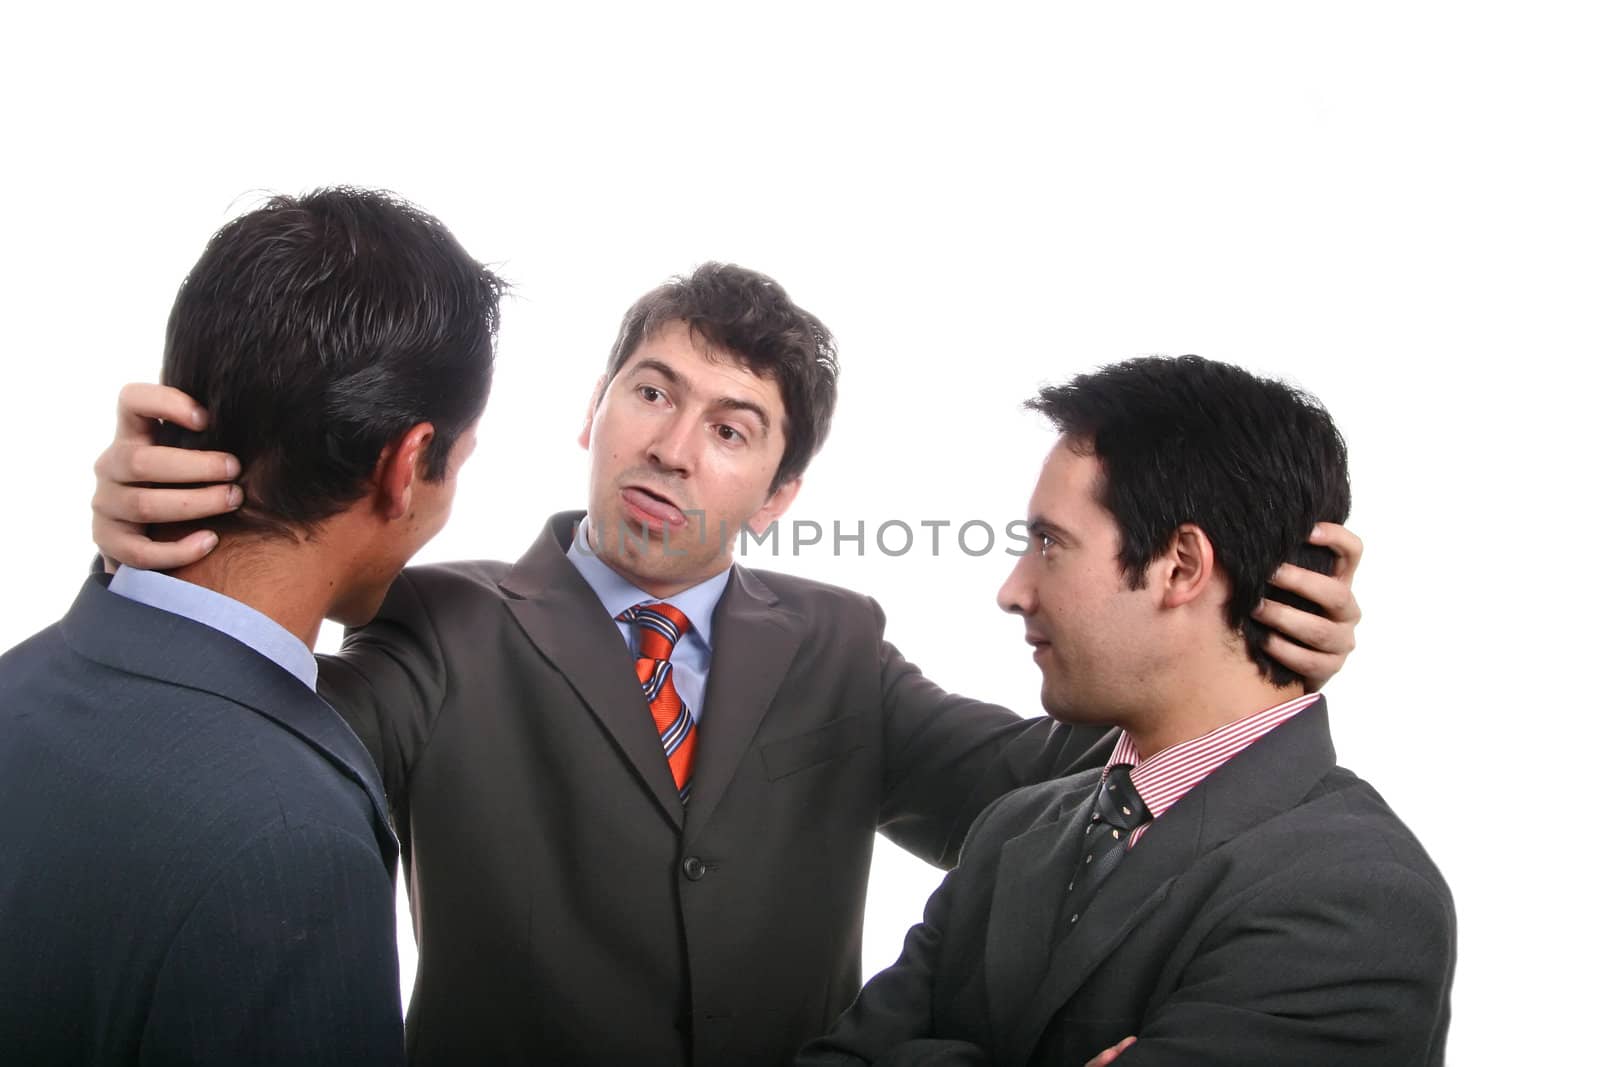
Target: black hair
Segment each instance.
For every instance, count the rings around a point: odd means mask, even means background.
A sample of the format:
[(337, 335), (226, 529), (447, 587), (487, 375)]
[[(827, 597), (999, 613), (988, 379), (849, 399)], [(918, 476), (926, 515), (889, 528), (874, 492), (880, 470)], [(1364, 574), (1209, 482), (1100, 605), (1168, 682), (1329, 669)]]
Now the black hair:
[(431, 422), (436, 432), (422, 460), (425, 479), (443, 478), (453, 443), (480, 417), (489, 397), (503, 280), (469, 256), (439, 220), (387, 192), (341, 187), (276, 198), (226, 224), (215, 234), (179, 289), (168, 322), (162, 381), (190, 394), (211, 413), (209, 427), (198, 435), (169, 428), (167, 442), (233, 453), (241, 462), (247, 505), (215, 526), (277, 534), (314, 526), (360, 497), (384, 447), (418, 423)]
[(1180, 524), (1194, 523), (1204, 530), (1233, 589), (1226, 608), (1227, 622), (1244, 637), (1248, 653), (1264, 675), (1280, 688), (1303, 679), (1262, 651), (1269, 630), (1250, 616), (1259, 600), (1270, 597), (1315, 612), (1314, 604), (1270, 586), (1269, 578), (1284, 561), (1330, 574), (1333, 552), (1305, 541), (1317, 521), (1345, 522), (1351, 505), (1346, 445), (1328, 413), (1316, 399), (1281, 382), (1261, 378), (1235, 366), (1189, 355), (1176, 358), (1140, 358), (1119, 363), (1043, 390), (1026, 406), (1049, 417), (1070, 446), (1097, 456), (1103, 471), (1098, 497), (1117, 522), (1121, 543), (1119, 563), (1131, 588), (1141, 587), (1147, 565), (1170, 546)]

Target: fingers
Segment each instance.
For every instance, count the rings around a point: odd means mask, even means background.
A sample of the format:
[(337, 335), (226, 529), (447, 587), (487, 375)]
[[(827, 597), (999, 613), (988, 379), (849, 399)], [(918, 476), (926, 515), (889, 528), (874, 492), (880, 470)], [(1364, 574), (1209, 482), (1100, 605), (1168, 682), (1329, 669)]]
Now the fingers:
[[(216, 485), (193, 489), (167, 489), (145, 488), (101, 481), (98, 485), (92, 503), (97, 526), (102, 518), (111, 522), (139, 525), (198, 520), (236, 510), (243, 502), (243, 492), (237, 485)], [(125, 562), (134, 562), (130, 558), (108, 550), (111, 546), (101, 543), (97, 538), (96, 542), (105, 554)]]
[(177, 423), (192, 431), (204, 430), (208, 417), (207, 412), (188, 395), (174, 388), (150, 383), (133, 383), (123, 387), (119, 394), (117, 409), (118, 417), (117, 439), (149, 441), (151, 431), (150, 420), (156, 419)]
[(1277, 601), (1263, 600), (1252, 614), (1255, 619), (1272, 630), (1289, 637), (1315, 651), (1346, 655), (1355, 648), (1355, 635), (1353, 623), (1336, 622)]
[(1263, 644), (1263, 652), (1291, 671), (1305, 678), (1308, 691), (1318, 691), (1342, 668), (1347, 658), (1347, 653), (1324, 652), (1302, 647), (1277, 633), (1269, 633)]
[(1284, 564), (1270, 577), (1271, 584), (1286, 591), (1297, 594), (1318, 605), (1335, 622), (1354, 624), (1360, 620), (1361, 612), (1348, 581), (1348, 576), (1353, 573), (1353, 568), (1346, 572), (1346, 578), (1325, 575), (1291, 564)]
[(1343, 526), (1319, 522), (1308, 539), (1335, 551), (1334, 574), (1327, 575), (1289, 564), (1282, 565), (1271, 578), (1272, 585), (1312, 602), (1325, 614), (1326, 618), (1279, 602), (1263, 600), (1252, 615), (1271, 630), (1262, 651), (1282, 665), (1305, 678), (1308, 689), (1318, 691), (1342, 667), (1355, 645), (1355, 629), (1362, 615), (1350, 584), (1363, 552), (1362, 541)]
[(219, 538), (213, 531), (197, 530), (174, 542), (157, 542), (146, 535), (145, 525), (201, 519), (235, 510), (244, 502), (241, 488), (230, 484), (214, 484), (192, 489), (147, 488), (138, 483), (228, 483), (239, 476), (239, 461), (227, 454), (154, 446), (155, 420), (174, 423), (196, 432), (205, 428), (209, 414), (188, 395), (170, 387), (145, 383), (125, 385), (118, 397), (116, 438), (96, 462), (97, 488), (92, 502), (94, 539), (110, 569), (120, 562), (152, 570), (173, 570), (198, 561), (215, 548)]
[(1339, 580), (1297, 567), (1285, 566), (1273, 577), (1273, 584), (1317, 603), (1329, 614), (1327, 618), (1275, 601), (1263, 600), (1251, 614), (1271, 630), (1263, 645), (1263, 651), (1274, 660), (1305, 679), (1308, 690), (1317, 692), (1340, 670), (1355, 647), (1355, 629), (1361, 613), (1349, 587)]
[(146, 536), (141, 526), (116, 521), (97, 516), (94, 523), (94, 539), (108, 565), (107, 569), (114, 571), (119, 562), (144, 569), (164, 571), (174, 570), (198, 561), (215, 548), (218, 541), (217, 535), (210, 531), (196, 531), (175, 542), (156, 542)]
[(1087, 1063), (1084, 1067), (1106, 1067), (1119, 1057), (1122, 1052), (1135, 1043), (1137, 1037), (1131, 1035), (1121, 1040), (1117, 1045), (1105, 1050)]
[(1344, 526), (1332, 523), (1317, 523), (1308, 539), (1310, 543), (1332, 549), (1336, 557), (1333, 577), (1349, 583), (1360, 563), (1364, 550), (1364, 545), (1360, 538)]
[(239, 476), (239, 461), (228, 453), (192, 450), (119, 440), (100, 455), (95, 464), (95, 473), (100, 481), (124, 484), (141, 483), (168, 483), (177, 484), (230, 482)]

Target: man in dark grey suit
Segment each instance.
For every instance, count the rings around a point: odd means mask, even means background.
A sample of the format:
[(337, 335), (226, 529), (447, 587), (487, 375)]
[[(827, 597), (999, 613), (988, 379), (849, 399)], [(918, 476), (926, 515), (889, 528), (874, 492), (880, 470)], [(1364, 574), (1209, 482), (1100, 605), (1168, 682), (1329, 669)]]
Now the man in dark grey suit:
[[(349, 636), (341, 656), (323, 661), (322, 690), (374, 752), (393, 808), (410, 879), (420, 963), (406, 1028), (413, 1063), (541, 1061), (568, 1064), (779, 1065), (835, 1018), (859, 989), (862, 910), (877, 830), (932, 862), (949, 865), (973, 816), (1003, 791), (1078, 767), (1102, 732), (1064, 728), (941, 691), (884, 639), (884, 616), (873, 600), (848, 590), (732, 564), (734, 533), (764, 530), (784, 512), (827, 431), (834, 404), (834, 349), (828, 330), (764, 275), (711, 263), (646, 295), (627, 314), (590, 407), (582, 441), (591, 453), (589, 510), (556, 515), (521, 560), (411, 568), (396, 584), (377, 621)], [(1272, 622), (1319, 651), (1284, 642), (1279, 652), (1324, 678), (1344, 659), (1355, 617), (1346, 580), (1289, 571), (1282, 580), (1333, 606), (1338, 624), (1276, 603)], [(116, 484), (135, 458), (154, 454), (133, 433), (108, 453), (97, 540), (112, 558), (141, 558), (153, 549), (126, 523), (180, 498), (203, 514), (209, 489), (170, 499)], [(164, 409), (181, 418), (188, 401), (167, 397)]]
[(1106, 766), (1015, 791), (976, 820), (956, 869), (934, 895), (898, 962), (870, 981), (834, 1030), (798, 1057), (805, 1067), (828, 1065), (1254, 1065), (1437, 1065), (1443, 1061), (1456, 942), (1451, 894), (1422, 847), (1371, 787), (1335, 763), (1325, 704), (1298, 675), (1267, 657), (1250, 613), (1276, 566), (1302, 553), (1302, 533), (1318, 521), (1343, 521), (1350, 506), (1344, 444), (1327, 413), (1310, 398), (1227, 365), (1187, 358), (1133, 360), (1046, 390), (1031, 405), (1049, 415), (1063, 435), (1047, 459), (1029, 510), (1033, 547), (999, 593), (1002, 606), (1021, 615), (1043, 675), (1043, 705), (1057, 720), (1122, 729)]
[(88, 580), (65, 618), (0, 658), (0, 1056), (13, 1064), (400, 1064), (404, 1055), (393, 919), (396, 848), (376, 767), (355, 735), (315, 692), (318, 671), (310, 648), (324, 616), (352, 625), (371, 619), (406, 559), (442, 526), (490, 386), (500, 286), (433, 218), (383, 194), (338, 188), (271, 202), (230, 222), (215, 235), (182, 286), (169, 320), (163, 379), (203, 400), (212, 418), (194, 444), (229, 450), (241, 460), (250, 503), (223, 523), (216, 552), (170, 575), (128, 567)]

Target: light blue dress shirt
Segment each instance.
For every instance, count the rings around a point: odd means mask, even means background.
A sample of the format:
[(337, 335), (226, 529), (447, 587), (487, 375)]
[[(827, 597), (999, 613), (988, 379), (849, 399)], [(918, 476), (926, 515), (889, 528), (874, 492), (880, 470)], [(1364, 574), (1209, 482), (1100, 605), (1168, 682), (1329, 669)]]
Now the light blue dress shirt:
[[(664, 600), (684, 613), (692, 625), (692, 631), (676, 643), (671, 657), (673, 685), (697, 723), (700, 719), (713, 647), (712, 616), (730, 578), (731, 568)], [(590, 547), (588, 521), (584, 518), (566, 555), (594, 592), (609, 615), (614, 619), (627, 609), (643, 603), (663, 602), (636, 587), (609, 567)], [(618, 630), (634, 658), (638, 655), (637, 627), (631, 623), (617, 622)]]
[(160, 573), (123, 565), (118, 568), (109, 585), (110, 591), (150, 607), (181, 616), (225, 634), (270, 660), (315, 691), (317, 679), (317, 663), (311, 651), (302, 641), (266, 615), (238, 601), (207, 588)]

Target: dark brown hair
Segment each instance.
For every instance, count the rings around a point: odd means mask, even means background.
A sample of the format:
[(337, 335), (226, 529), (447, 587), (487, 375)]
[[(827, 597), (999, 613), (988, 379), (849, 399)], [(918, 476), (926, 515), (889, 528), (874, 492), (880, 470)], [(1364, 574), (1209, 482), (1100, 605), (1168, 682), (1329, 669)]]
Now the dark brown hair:
[(784, 404), (785, 450), (769, 491), (802, 474), (827, 437), (836, 398), (837, 358), (833, 336), (817, 317), (797, 306), (777, 282), (758, 272), (730, 264), (706, 262), (686, 276), (678, 276), (641, 297), (625, 315), (607, 362), (607, 380), (613, 380), (641, 343), (670, 322), (683, 321), (694, 336), (716, 350), (730, 354), (754, 374), (777, 381)]

